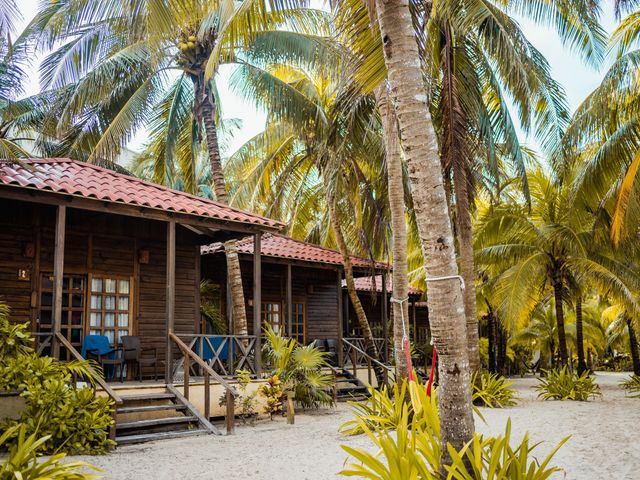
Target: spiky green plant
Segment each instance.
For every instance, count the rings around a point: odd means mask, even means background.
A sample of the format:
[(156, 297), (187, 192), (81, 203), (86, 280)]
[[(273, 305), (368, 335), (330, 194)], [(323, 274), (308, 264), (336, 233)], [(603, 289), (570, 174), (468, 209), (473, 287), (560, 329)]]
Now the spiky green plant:
[(293, 390), (297, 403), (306, 408), (316, 408), (322, 405), (333, 405), (333, 399), (329, 392), (333, 384), (333, 377), (322, 370), (328, 366), (326, 353), (321, 351), (313, 344), (305, 346), (299, 345), (295, 339), (286, 338), (276, 333), (270, 325), (265, 324), (264, 329), (266, 340), (263, 351), (266, 367), (272, 369), (272, 374), (277, 376), (283, 387), (283, 393)]
[(505, 379), (502, 375), (495, 373), (482, 372), (479, 379), (477, 372), (472, 376), (473, 393), (472, 397), (474, 404), (495, 408), (500, 408), (517, 405), (517, 393), (509, 387), (514, 383)]
[[(366, 433), (378, 449), (377, 453), (345, 446), (341, 446), (355, 461), (347, 464), (341, 475), (359, 477), (375, 480), (417, 479), (428, 480), (446, 478), (450, 480), (491, 480), (525, 478), (531, 480), (545, 480), (560, 469), (550, 464), (555, 453), (569, 438), (564, 439), (541, 461), (531, 455), (537, 444), (530, 445), (528, 434), (515, 446), (511, 447), (511, 420), (508, 421), (504, 435), (486, 438), (476, 432), (472, 441), (459, 451), (448, 446), (452, 464), (444, 467), (445, 471), (441, 477), (441, 453), (439, 419), (436, 400), (427, 396), (425, 390), (414, 382), (409, 385), (411, 400), (396, 403), (402, 407), (391, 411), (394, 416), (400, 414), (391, 421), (382, 422), (377, 415), (356, 416), (351, 428)], [(390, 412), (388, 405), (379, 411)]]
[(600, 388), (587, 371), (581, 375), (571, 371), (566, 367), (559, 369), (544, 370), (545, 376), (539, 379), (539, 384), (536, 388), (539, 397), (545, 400), (565, 400), (586, 401), (590, 398), (594, 398), (601, 395)]
[[(90, 480), (99, 478), (98, 476), (87, 472), (86, 470), (101, 471), (92, 465), (82, 461), (63, 462), (66, 456), (63, 452), (38, 460), (38, 455), (43, 450), (44, 446), (49, 440), (49, 436), (39, 437), (34, 433), (28, 435), (26, 425), (17, 425), (10, 428), (0, 436), (0, 450), (8, 446), (8, 457), (0, 465), (0, 479), (48, 480)], [(13, 441), (15, 437), (17, 441)]]
[(630, 377), (620, 383), (620, 386), (625, 390), (628, 397), (640, 398), (640, 376), (636, 375), (631, 375)]

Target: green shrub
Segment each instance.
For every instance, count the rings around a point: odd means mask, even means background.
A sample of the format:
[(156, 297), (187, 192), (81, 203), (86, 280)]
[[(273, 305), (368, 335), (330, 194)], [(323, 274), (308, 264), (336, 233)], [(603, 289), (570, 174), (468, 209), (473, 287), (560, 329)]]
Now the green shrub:
[(631, 375), (628, 379), (624, 381), (620, 384), (622, 388), (626, 390), (628, 396), (634, 398), (640, 398), (640, 376), (635, 375)]
[(288, 391), (294, 391), (296, 402), (304, 408), (317, 408), (321, 405), (333, 405), (333, 397), (329, 392), (334, 382), (333, 377), (322, 370), (328, 367), (327, 354), (319, 349), (313, 344), (306, 346), (301, 346), (293, 339), (283, 337), (276, 333), (269, 325), (265, 324), (264, 330), (267, 340), (264, 347), (264, 358), (267, 366), (272, 369), (272, 375), (277, 375), (282, 385), (283, 396)]
[(559, 449), (570, 437), (565, 438), (541, 461), (532, 455), (532, 452), (539, 444), (530, 445), (527, 432), (521, 442), (514, 447), (511, 446), (511, 419), (507, 423), (504, 435), (486, 438), (475, 432), (473, 441), (468, 444), (458, 453), (450, 444), (447, 448), (452, 459), (452, 464), (444, 467), (448, 473), (447, 480), (493, 480), (512, 479), (545, 480), (562, 469), (550, 465), (552, 459)]
[(570, 371), (566, 366), (560, 369), (543, 370), (545, 376), (539, 379), (540, 384), (536, 388), (539, 397), (545, 400), (565, 400), (586, 401), (590, 398), (594, 398), (601, 395), (600, 389), (588, 372), (586, 372), (581, 375)]
[(508, 381), (501, 375), (482, 372), (478, 381), (477, 373), (472, 376), (473, 394), (473, 400), (474, 404), (494, 408), (500, 408), (517, 405), (517, 395), (515, 391), (509, 388), (514, 383)]
[[(440, 427), (436, 399), (427, 397), (424, 390), (413, 383), (409, 387), (411, 401), (397, 402), (402, 406), (398, 417), (386, 424), (374, 416), (358, 416), (354, 421), (360, 430), (368, 435), (376, 447), (377, 453), (345, 446), (341, 447), (357, 462), (349, 463), (340, 474), (378, 480), (414, 479), (427, 480), (439, 480), (441, 467)], [(459, 452), (449, 447), (449, 453), (452, 458), (452, 465), (445, 467), (448, 480), (496, 480), (513, 479), (544, 480), (560, 469), (550, 465), (551, 459), (567, 439), (563, 440), (541, 463), (530, 454), (536, 445), (530, 446), (527, 434), (515, 448), (511, 446), (511, 425), (509, 420), (504, 435), (493, 438), (485, 438), (476, 432), (472, 441)], [(393, 411), (386, 406), (379, 411), (388, 412)], [(393, 416), (399, 411), (394, 407)]]
[[(48, 480), (92, 480), (100, 477), (85, 472), (88, 470), (100, 471), (95, 467), (85, 462), (62, 462), (66, 455), (61, 453), (39, 460), (38, 455), (49, 440), (47, 436), (39, 438), (33, 433), (27, 436), (27, 429), (25, 425), (10, 427), (0, 438), (0, 450), (8, 446), (8, 458), (0, 463), (0, 479)], [(10, 446), (6, 444), (11, 440)]]
[(3, 430), (8, 429), (14, 432), (14, 436), (5, 440), (8, 444), (19, 441), (17, 430), (10, 428), (19, 425), (24, 425), (26, 435), (36, 434), (47, 438), (40, 447), (44, 453), (63, 451), (69, 453), (103, 453), (113, 446), (114, 442), (108, 439), (108, 430), (113, 422), (110, 413), (112, 402), (108, 397), (97, 397), (91, 387), (75, 388), (73, 377), (82, 377), (90, 382), (94, 381), (87, 361), (58, 362), (52, 358), (36, 354), (31, 346), (32, 340), (26, 325), (13, 325), (9, 323), (8, 310), (4, 306), (0, 311), (0, 381), (0, 390), (20, 390), (22, 395), (26, 400), (26, 406), (18, 420), (7, 420), (0, 425)]
[(265, 384), (260, 387), (259, 392), (266, 399), (266, 403), (264, 407), (264, 412), (270, 415), (272, 421), (274, 415), (283, 413), (283, 399), (284, 393), (282, 389), (282, 384), (278, 375), (272, 375)]

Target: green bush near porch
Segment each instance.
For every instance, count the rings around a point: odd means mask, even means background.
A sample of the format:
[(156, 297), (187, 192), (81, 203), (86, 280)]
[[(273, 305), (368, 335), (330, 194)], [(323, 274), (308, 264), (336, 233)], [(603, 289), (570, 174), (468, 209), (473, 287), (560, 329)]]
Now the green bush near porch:
[[(19, 390), (27, 403), (18, 420), (5, 420), (0, 425), (1, 431), (13, 431), (14, 435), (4, 440), (8, 446), (18, 443), (18, 430), (27, 436), (35, 434), (39, 437), (49, 437), (39, 445), (39, 453), (106, 453), (115, 443), (108, 439), (108, 429), (113, 421), (110, 414), (112, 403), (110, 399), (96, 396), (94, 390), (89, 387), (74, 388), (72, 377), (82, 377), (90, 382), (94, 380), (86, 362), (59, 362), (51, 357), (38, 355), (31, 346), (33, 341), (26, 324), (10, 324), (8, 306), (0, 304), (0, 391)], [(20, 425), (23, 429), (12, 429)]]

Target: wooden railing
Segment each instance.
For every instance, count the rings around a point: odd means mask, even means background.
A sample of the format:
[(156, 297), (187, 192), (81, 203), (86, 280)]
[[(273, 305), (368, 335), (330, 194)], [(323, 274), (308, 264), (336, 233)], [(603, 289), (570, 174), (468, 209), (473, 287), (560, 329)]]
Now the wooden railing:
[(52, 341), (54, 336), (53, 332), (34, 332), (30, 335), (38, 339), (36, 351), (39, 355), (43, 354), (44, 350), (48, 347), (52, 347)]
[[(210, 416), (211, 390), (211, 378), (225, 388), (226, 404), (226, 411), (225, 415), (226, 421), (227, 434), (232, 434), (235, 427), (235, 398), (239, 396), (239, 392), (221, 376), (216, 372), (198, 355), (174, 333), (170, 332), (169, 337), (179, 348), (184, 357), (183, 361), (184, 369), (184, 397), (189, 402), (190, 390), (190, 375), (192, 362), (201, 369), (204, 377), (204, 418), (208, 424)], [(166, 379), (170, 383), (172, 379)]]
[[(109, 438), (115, 441), (116, 427), (116, 414), (117, 406), (122, 404), (123, 400), (117, 394), (107, 383), (102, 376), (92, 368), (88, 363), (87, 368), (92, 377), (92, 380), (113, 400), (114, 404), (111, 414), (113, 421), (109, 431)], [(59, 342), (67, 349), (76, 360), (86, 362), (86, 361), (70, 342), (69, 342), (67, 338), (59, 332), (55, 332), (55, 340)]]
[(388, 386), (389, 380), (389, 374), (393, 372), (393, 368), (390, 366), (383, 363), (367, 354), (364, 349), (353, 343), (348, 339), (343, 338), (342, 340), (344, 355), (344, 363), (341, 367), (346, 368), (348, 360), (350, 362), (354, 377), (357, 376), (358, 367), (367, 366), (368, 382), (371, 386), (376, 367), (382, 371), (384, 384)]
[[(366, 350), (365, 342), (363, 337), (347, 337), (347, 338), (342, 339), (348, 343), (343, 343), (343, 358), (346, 360), (351, 358), (351, 349), (350, 345), (355, 345), (359, 350), (364, 351)], [(374, 340), (374, 344), (379, 355), (381, 359), (385, 358), (383, 352), (386, 347), (386, 343), (384, 338), (379, 338), (377, 337), (372, 340)], [(357, 355), (357, 359), (360, 363), (361, 367), (362, 366), (366, 365), (367, 361), (363, 356)]]
[(190, 340), (184, 342), (190, 350), (198, 356), (214, 370), (223, 376), (235, 376), (237, 371), (241, 369), (246, 370), (255, 375), (258, 371), (255, 361), (255, 357), (256, 337), (249, 335), (221, 335), (191, 334), (180, 334), (181, 337)]

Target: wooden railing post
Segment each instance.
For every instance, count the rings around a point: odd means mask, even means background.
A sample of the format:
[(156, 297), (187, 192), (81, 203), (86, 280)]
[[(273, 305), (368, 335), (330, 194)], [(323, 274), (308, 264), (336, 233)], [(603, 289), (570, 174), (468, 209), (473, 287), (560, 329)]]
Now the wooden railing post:
[(112, 425), (109, 428), (109, 435), (108, 435), (110, 440), (115, 441), (116, 437), (117, 419), (117, 407), (114, 403), (112, 410), (111, 411), (111, 417), (113, 421)]
[(235, 399), (231, 391), (228, 388), (226, 391), (226, 424), (227, 434), (230, 435), (234, 433), (235, 427)]
[(333, 377), (334, 381), (333, 382), (333, 386), (332, 390), (333, 396), (333, 400), (334, 406), (337, 405), (337, 396), (338, 398), (337, 391), (337, 375), (336, 371), (332, 369)]
[(353, 371), (353, 375), (356, 376), (357, 376), (357, 354), (355, 349), (353, 348), (351, 348), (351, 359)]
[(184, 395), (187, 400), (189, 400), (190, 380), (190, 356), (185, 354), (184, 357)]
[(372, 385), (372, 367), (371, 358), (367, 356), (367, 360), (368, 376), (368, 382), (371, 387)]
[(293, 425), (295, 422), (295, 414), (293, 398), (294, 398), (294, 392), (289, 390), (288, 392), (287, 390), (287, 424)]
[(204, 410), (205, 418), (208, 420), (210, 417), (210, 377), (208, 372), (205, 372), (204, 381), (204, 403), (205, 401)]

